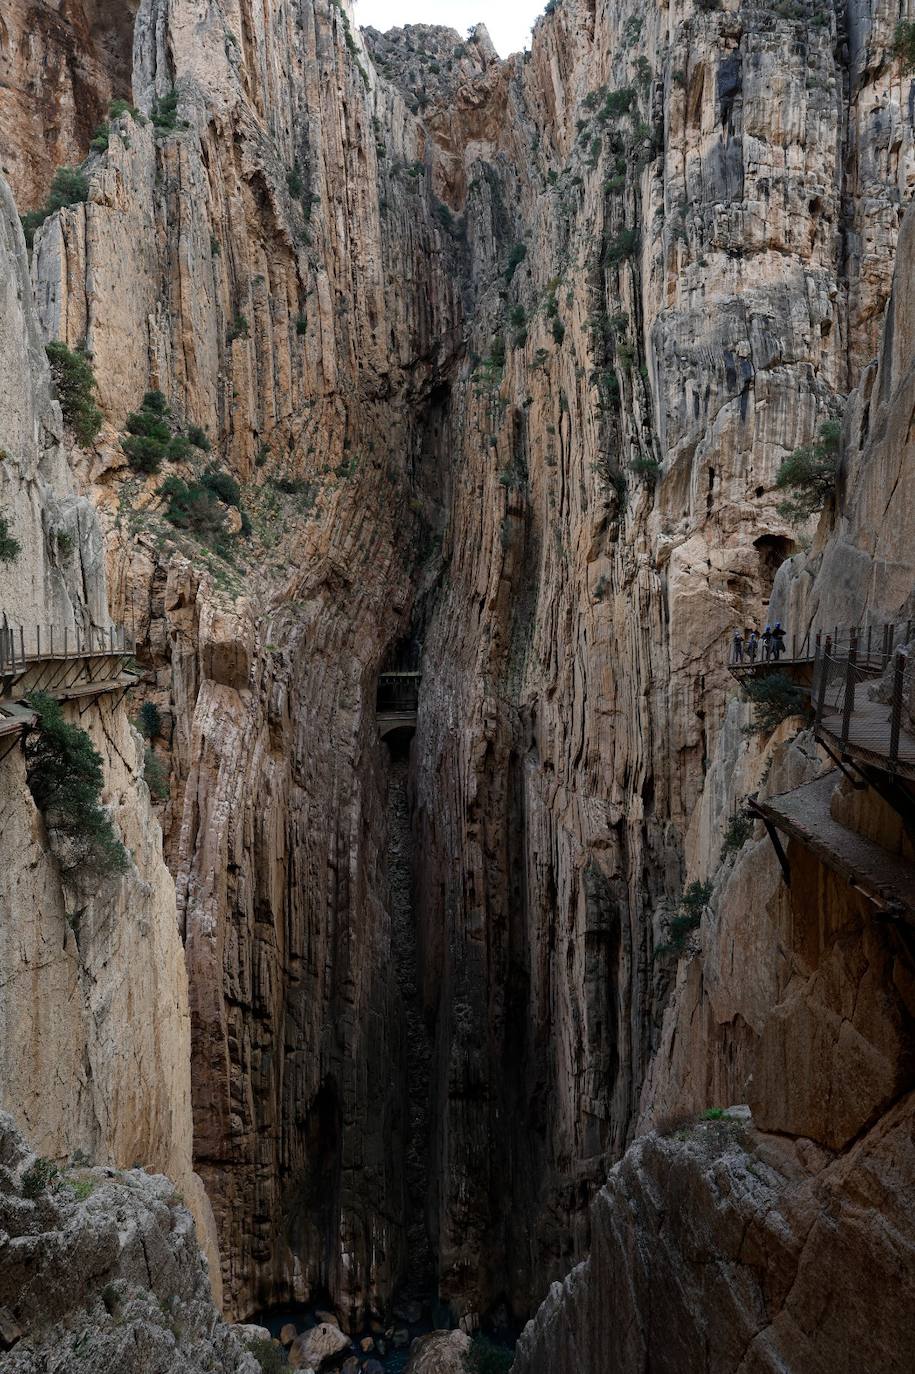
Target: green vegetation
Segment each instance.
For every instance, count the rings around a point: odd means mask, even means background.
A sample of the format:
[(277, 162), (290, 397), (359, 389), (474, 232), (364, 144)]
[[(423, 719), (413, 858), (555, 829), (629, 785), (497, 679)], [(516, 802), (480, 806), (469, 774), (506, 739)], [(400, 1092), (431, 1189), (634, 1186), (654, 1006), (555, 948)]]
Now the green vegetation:
[(724, 1119), (726, 1114), (724, 1108), (709, 1108), (704, 1111), (701, 1119), (711, 1121)]
[(8, 519), (0, 513), (0, 563), (9, 563), (15, 561), (21, 550), (21, 544), (11, 535)]
[(184, 461), (190, 456), (191, 440), (174, 429), (167, 400), (161, 391), (155, 390), (145, 393), (140, 411), (128, 415), (127, 422), (128, 435), (122, 438), (122, 448), (134, 470), (146, 474), (157, 473), (164, 461)]
[(186, 127), (183, 121), (179, 121), (177, 115), (178, 102), (179, 98), (177, 91), (173, 86), (168, 92), (156, 100), (150, 114), (150, 120), (157, 131), (170, 132), (180, 127)]
[(242, 338), (246, 339), (250, 337), (249, 323), (247, 317), (241, 312), (236, 312), (227, 332), (227, 343), (232, 344), (237, 338)]
[(307, 333), (308, 325), (307, 318), (304, 314), (300, 314), (296, 319), (296, 332), (297, 336), (305, 336)]
[(159, 757), (154, 752), (150, 746), (144, 753), (144, 765), (143, 776), (152, 797), (158, 801), (168, 800), (170, 791), (167, 768)]
[(300, 199), (304, 191), (304, 183), (297, 162), (287, 174), (287, 188), (291, 196), (296, 199)]
[(158, 490), (158, 495), (167, 500), (165, 519), (176, 528), (194, 533), (205, 542), (213, 545), (218, 551), (223, 548), (227, 533), (225, 511), (211, 488), (196, 480), (188, 482), (174, 474), (167, 477)]
[(797, 685), (785, 674), (776, 672), (762, 675), (757, 679), (747, 679), (743, 684), (743, 690), (754, 706), (754, 723), (746, 733), (772, 733), (784, 720), (809, 714), (811, 707), (809, 693)]
[(834, 496), (841, 458), (840, 451), (841, 426), (838, 420), (830, 420), (821, 425), (817, 442), (796, 449), (781, 465), (776, 480), (776, 487), (791, 494), (778, 507), (779, 514), (791, 523), (802, 524), (814, 514), (822, 510)]
[(86, 1200), (92, 1193), (96, 1185), (93, 1180), (85, 1179), (67, 1179), (66, 1184), (71, 1190), (76, 1200), (81, 1202)]
[(510, 253), (504, 274), (504, 278), (507, 285), (511, 283), (518, 268), (527, 256), (527, 246), (522, 242), (514, 245)]
[(552, 323), (552, 335), (555, 342), (561, 346), (565, 337), (565, 327), (561, 319), (557, 316)]
[(52, 376), (65, 421), (73, 431), (78, 442), (83, 448), (92, 443), (101, 428), (103, 415), (94, 402), (95, 379), (92, 367), (85, 353), (71, 350), (62, 342), (56, 341), (45, 346)]
[(285, 1353), (281, 1347), (266, 1339), (257, 1339), (246, 1343), (248, 1350), (258, 1362), (264, 1374), (279, 1374), (279, 1371), (285, 1371), (289, 1368)]
[(50, 1159), (39, 1156), (22, 1176), (21, 1184), (23, 1196), (30, 1199), (35, 1199), (48, 1189), (59, 1177), (59, 1171), (57, 1165)]
[(470, 1349), (465, 1357), (465, 1366), (469, 1374), (508, 1374), (512, 1367), (514, 1360), (513, 1352), (507, 1348), (496, 1344), (482, 1334), (477, 1334), (474, 1338)]
[(741, 808), (731, 816), (725, 829), (724, 838), (721, 851), (722, 860), (730, 854), (738, 852), (752, 836), (754, 824), (752, 816), (745, 810)]
[(89, 184), (86, 174), (79, 167), (63, 166), (56, 170), (48, 196), (43, 206), (21, 217), (22, 226), (28, 247), (32, 248), (35, 232), (53, 213), (62, 208), (85, 202), (88, 198)]
[(607, 243), (604, 254), (604, 260), (606, 264), (619, 264), (633, 255), (638, 245), (638, 234), (636, 229), (630, 228), (623, 230)]
[(153, 741), (160, 735), (162, 727), (161, 713), (154, 702), (146, 701), (142, 705), (138, 714), (137, 726), (141, 734), (149, 741)]
[(655, 950), (655, 957), (670, 954), (681, 954), (685, 948), (688, 935), (699, 926), (703, 914), (709, 902), (712, 892), (712, 884), (695, 881), (684, 891), (678, 913), (670, 922), (667, 931), (668, 939)]
[(636, 93), (633, 87), (626, 87), (608, 93), (600, 112), (600, 117), (606, 118), (617, 117), (630, 112), (636, 100)]
[(218, 467), (215, 463), (210, 463), (205, 470), (201, 479), (202, 485), (208, 489), (222, 502), (226, 505), (240, 508), (241, 492), (238, 482), (225, 470)]
[(915, 73), (915, 23), (903, 20), (898, 23), (895, 30), (893, 46), (893, 54), (902, 63), (902, 70), (905, 75)]
[(654, 457), (640, 455), (632, 460), (629, 466), (631, 471), (636, 475), (644, 478), (649, 485), (654, 486), (661, 472), (661, 463)]
[(209, 452), (211, 448), (211, 444), (208, 436), (203, 428), (197, 425), (190, 425), (187, 430), (186, 435), (187, 439), (190, 444), (204, 452)]
[(65, 872), (83, 869), (100, 876), (125, 872), (130, 860), (100, 799), (104, 780), (101, 757), (86, 732), (64, 720), (60, 706), (54, 698), (41, 692), (31, 694), (28, 704), (38, 717), (26, 739), (27, 781), (36, 805), (43, 812), (48, 828), (64, 840), (64, 857), (58, 856)]

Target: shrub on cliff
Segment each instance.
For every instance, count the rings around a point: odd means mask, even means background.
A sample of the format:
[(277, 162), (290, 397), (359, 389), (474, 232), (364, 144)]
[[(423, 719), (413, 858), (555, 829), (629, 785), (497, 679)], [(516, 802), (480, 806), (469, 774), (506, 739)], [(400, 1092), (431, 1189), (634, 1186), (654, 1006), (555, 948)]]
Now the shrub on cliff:
[(197, 481), (186, 482), (176, 475), (170, 475), (160, 486), (158, 495), (167, 499), (165, 518), (176, 528), (194, 533), (219, 547), (227, 534), (224, 508), (211, 489)]
[(470, 1348), (465, 1357), (465, 1368), (469, 1374), (508, 1374), (514, 1362), (514, 1354), (510, 1349), (496, 1344), (482, 1334), (478, 1334), (474, 1338)]
[(768, 734), (775, 730), (780, 723), (795, 716), (810, 714), (811, 706), (809, 693), (797, 685), (785, 674), (776, 672), (764, 675), (757, 679), (747, 678), (742, 685), (746, 695), (754, 705), (754, 723), (746, 732), (752, 734), (759, 732)]
[(728, 855), (738, 852), (752, 836), (754, 824), (753, 817), (742, 808), (732, 814), (726, 826), (721, 852), (721, 860), (725, 859)]
[(895, 30), (893, 48), (893, 54), (901, 63), (903, 74), (910, 74), (915, 73), (915, 23), (903, 20), (898, 23)]
[(88, 198), (89, 184), (86, 174), (79, 167), (63, 166), (56, 170), (49, 193), (45, 202), (42, 206), (20, 217), (27, 245), (32, 248), (35, 232), (53, 213), (62, 208), (85, 202)]
[(834, 496), (840, 463), (840, 448), (841, 426), (837, 420), (829, 420), (820, 427), (818, 441), (797, 449), (781, 464), (776, 480), (776, 488), (791, 493), (778, 507), (779, 514), (790, 523), (802, 524), (815, 514), (821, 511)]
[(104, 779), (101, 757), (86, 732), (64, 720), (60, 706), (54, 698), (41, 692), (31, 694), (28, 703), (38, 719), (26, 738), (27, 781), (36, 805), (42, 812), (56, 843), (57, 856), (65, 872), (83, 869), (98, 876), (125, 872), (130, 860), (100, 800)]
[(206, 468), (201, 479), (202, 485), (212, 492), (218, 499), (226, 505), (240, 508), (241, 492), (238, 482), (226, 471), (212, 462)]
[(100, 430), (103, 417), (94, 400), (95, 382), (93, 368), (84, 352), (70, 350), (63, 342), (55, 341), (45, 346), (52, 376), (65, 421), (73, 431), (78, 443), (84, 447), (92, 443)]
[(668, 940), (655, 949), (655, 958), (668, 954), (681, 954), (685, 948), (688, 935), (699, 926), (703, 914), (709, 902), (712, 892), (712, 884), (694, 881), (684, 891), (678, 913), (669, 923), (667, 932)]
[(140, 411), (128, 415), (126, 423), (128, 435), (121, 439), (122, 448), (134, 470), (148, 474), (157, 473), (165, 460), (184, 461), (189, 456), (191, 444), (188, 438), (174, 429), (168, 404), (160, 390), (145, 393)]
[(154, 800), (160, 801), (167, 800), (170, 795), (170, 789), (167, 770), (161, 759), (154, 752), (150, 746), (144, 752), (144, 765), (143, 776), (151, 795)]
[(161, 713), (154, 702), (146, 701), (142, 705), (138, 714), (137, 725), (140, 732), (147, 740), (152, 741), (160, 735), (162, 726)]
[(21, 544), (10, 533), (9, 522), (5, 516), (0, 515), (0, 563), (7, 563), (15, 561), (21, 550)]

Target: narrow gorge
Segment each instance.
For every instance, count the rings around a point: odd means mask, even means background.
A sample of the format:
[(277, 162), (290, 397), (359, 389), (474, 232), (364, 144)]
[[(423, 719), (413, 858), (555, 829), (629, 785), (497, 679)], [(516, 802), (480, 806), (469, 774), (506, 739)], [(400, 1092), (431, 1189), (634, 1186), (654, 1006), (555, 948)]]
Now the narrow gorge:
[(287, 1367), (443, 1374), (637, 1374), (910, 1372), (915, 1361), (915, 213), (915, 13), (861, 0), (550, 0), (526, 51), (500, 58), (485, 27), (361, 28), (352, 0), (4, 0), (0, 20), (0, 1370), (15, 1374), (255, 1374)]

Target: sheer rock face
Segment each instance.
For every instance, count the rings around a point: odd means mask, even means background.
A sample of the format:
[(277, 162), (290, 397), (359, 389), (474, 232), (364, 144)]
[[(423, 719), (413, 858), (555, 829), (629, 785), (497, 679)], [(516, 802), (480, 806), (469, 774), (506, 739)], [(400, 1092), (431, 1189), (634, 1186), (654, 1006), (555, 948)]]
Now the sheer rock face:
[[(122, 702), (102, 696), (81, 713), (76, 702), (64, 707), (67, 717), (88, 731), (103, 760), (106, 804), (135, 863), (126, 877), (98, 883), (78, 875), (65, 882), (28, 788), (22, 750), (8, 751), (0, 764), (5, 862), (0, 867), (0, 955), (6, 972), (0, 988), (0, 1042), (4, 1046), (0, 1099), (42, 1154), (58, 1159), (76, 1150), (119, 1166), (142, 1162), (169, 1173), (194, 1208), (218, 1283), (212, 1216), (192, 1162), (187, 977), (176, 919), (174, 882), (163, 861), (161, 839), (143, 780), (143, 750)], [(0, 181), (0, 385), (5, 399), (0, 416), (0, 508), (21, 548), (16, 560), (3, 566), (3, 611), (12, 625), (53, 625), (59, 630), (108, 625), (104, 538), (91, 504), (78, 494), (71, 469), (72, 449), (55, 399), (29, 288), (25, 247), (8, 187)]]
[(105, 116), (112, 98), (130, 98), (133, 28), (139, 0), (45, 0), (37, 4), (22, 0), (8, 0), (0, 17), (0, 171), (11, 186), (21, 213), (43, 202), (57, 165), (78, 163), (85, 157), (93, 132)]
[[(424, 28), (368, 41), (384, 79), (340, 5), (314, 0), (298, 10), (143, 0), (135, 32), (134, 98), (147, 111), (176, 84), (178, 126), (160, 133), (126, 119), (91, 169), (90, 203), (58, 215), (37, 235), (32, 277), (46, 331), (91, 348), (107, 418), (118, 428), (150, 384), (162, 387), (180, 419), (204, 426), (256, 514), (254, 547), (234, 572), (164, 526), (153, 482), (128, 481), (112, 428), (83, 472), (107, 533), (113, 607), (137, 624), (171, 741), (171, 794), (163, 815), (190, 971), (196, 1152), (219, 1222), (228, 1307), (238, 1313), (324, 1285), (348, 1314), (384, 1300), (404, 1268), (404, 1038), (391, 950), (385, 851), (385, 762), (373, 722), (376, 672), (388, 646), (406, 632), (425, 638), (424, 681), (413, 759), (423, 999), (435, 1051), (428, 1219), (444, 1294), (459, 1312), (483, 1310), (502, 1295), (522, 1315), (587, 1247), (590, 1200), (635, 1130), (651, 1054), (662, 1043), (658, 1102), (691, 1094), (660, 1015), (670, 976), (651, 956), (687, 880), (710, 872), (737, 789), (766, 766), (741, 735), (745, 709), (726, 710), (725, 644), (734, 624), (764, 616), (776, 569), (797, 539), (776, 513), (775, 476), (783, 455), (811, 436), (870, 353), (889, 286), (901, 201), (913, 177), (908, 81), (886, 54), (895, 17), (856, 15), (849, 82), (832, 12), (812, 24), (748, 5), (713, 11), (563, 0), (539, 26), (530, 57), (495, 63), (481, 34), (444, 74), (454, 35)], [(730, 940), (759, 905), (751, 882), (735, 894)], [(417, 32), (428, 55), (420, 119), (404, 105), (422, 71)], [(797, 747), (784, 766), (799, 777), (815, 764)], [(707, 1011), (702, 983), (676, 1003)], [(724, 1046), (711, 1035), (700, 1049), (713, 1062)], [(779, 930), (790, 916), (770, 893)]]

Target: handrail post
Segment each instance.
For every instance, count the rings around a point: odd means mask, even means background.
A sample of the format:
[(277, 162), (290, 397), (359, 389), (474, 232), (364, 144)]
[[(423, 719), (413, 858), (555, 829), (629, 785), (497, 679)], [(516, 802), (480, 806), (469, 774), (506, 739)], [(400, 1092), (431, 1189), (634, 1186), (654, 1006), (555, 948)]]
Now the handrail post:
[(20, 654), (21, 664), (24, 665), (25, 661), (24, 636), (24, 627), (20, 624)]
[(897, 770), (901, 721), (906, 655), (901, 651), (896, 654), (891, 703), (890, 725), (889, 762), (888, 770), (891, 776), (895, 775)]
[(68, 657), (68, 629), (65, 625), (64, 630), (64, 644), (63, 649), (64, 657)]
[(846, 675), (841, 737), (843, 743), (848, 744), (851, 717), (855, 708), (855, 675), (856, 669), (858, 633), (857, 628), (853, 627), (850, 632), (850, 643), (846, 667)]
[(792, 660), (797, 660), (797, 635), (796, 631), (793, 631), (792, 636)]
[(867, 649), (866, 651), (868, 660), (870, 660), (871, 654), (872, 624), (869, 622), (867, 632)]
[(885, 670), (888, 664), (890, 655), (889, 644), (889, 625), (885, 623), (883, 631), (883, 641), (881, 655), (882, 670)]
[(49, 654), (52, 659), (54, 656), (54, 630), (53, 624), (49, 626), (50, 645)]
[[(831, 637), (827, 634), (820, 661), (820, 675), (818, 684), (816, 714), (816, 725), (821, 724), (824, 711), (826, 688), (828, 673), (828, 663), (832, 642)], [(819, 634), (817, 638), (819, 644)]]
[(36, 655), (39, 660), (41, 657), (41, 627), (39, 623), (36, 627), (37, 647), (37, 651)]

